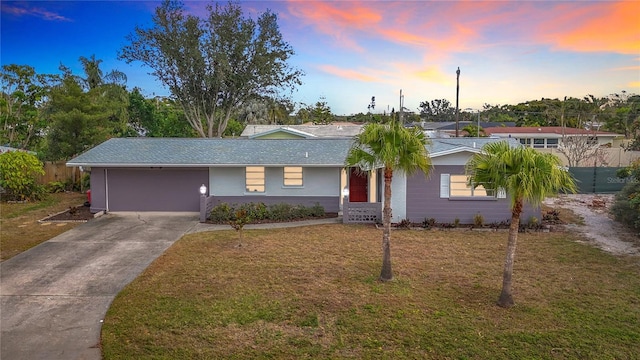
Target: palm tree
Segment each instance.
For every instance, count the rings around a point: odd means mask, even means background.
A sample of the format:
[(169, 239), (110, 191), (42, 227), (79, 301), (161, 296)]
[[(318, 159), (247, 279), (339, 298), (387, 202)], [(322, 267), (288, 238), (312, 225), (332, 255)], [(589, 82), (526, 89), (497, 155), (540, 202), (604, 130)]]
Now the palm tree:
[(520, 218), (525, 201), (537, 207), (547, 196), (556, 195), (559, 191), (570, 192), (576, 192), (575, 181), (568, 171), (561, 167), (560, 159), (552, 154), (541, 153), (529, 147), (511, 147), (507, 141), (485, 144), (482, 152), (474, 155), (466, 164), (466, 171), (469, 178), (469, 184), (482, 185), (487, 189), (505, 190), (509, 197), (512, 215), (508, 238), (506, 258), (504, 267), (502, 291), (497, 304), (502, 307), (510, 307), (514, 305), (511, 289), (512, 276)]
[(85, 80), (90, 90), (95, 88), (103, 83), (103, 74), (100, 68), (100, 64), (104, 61), (96, 58), (94, 53), (90, 58), (83, 57), (82, 55), (79, 59), (82, 64), (86, 76)]
[(391, 184), (394, 171), (399, 171), (411, 175), (420, 169), (426, 176), (431, 168), (431, 161), (426, 146), (428, 140), (422, 130), (418, 128), (405, 128), (397, 120), (386, 124), (370, 123), (365, 125), (361, 133), (355, 137), (345, 162), (345, 167), (356, 167), (362, 171), (383, 167), (384, 177), (383, 230), (382, 246), (383, 250), (383, 261), (380, 281), (388, 281), (393, 279), (391, 264), (390, 241), (391, 213)]

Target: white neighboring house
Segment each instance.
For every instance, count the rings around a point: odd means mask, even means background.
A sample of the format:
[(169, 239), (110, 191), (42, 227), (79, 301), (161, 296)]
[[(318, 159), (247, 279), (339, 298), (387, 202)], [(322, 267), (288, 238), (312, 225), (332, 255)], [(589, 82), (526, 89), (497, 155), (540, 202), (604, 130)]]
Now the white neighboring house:
[(586, 138), (590, 144), (600, 146), (619, 147), (624, 135), (604, 131), (562, 127), (491, 127), (483, 129), (488, 136), (504, 138), (513, 138), (519, 141), (523, 145), (539, 149), (556, 148), (562, 145), (563, 138)]

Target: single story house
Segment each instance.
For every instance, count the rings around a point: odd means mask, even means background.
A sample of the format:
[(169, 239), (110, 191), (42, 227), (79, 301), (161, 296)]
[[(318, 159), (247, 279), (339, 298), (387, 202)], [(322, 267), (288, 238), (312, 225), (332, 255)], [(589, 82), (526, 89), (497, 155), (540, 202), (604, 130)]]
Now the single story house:
[(484, 129), (486, 135), (494, 137), (505, 138), (513, 138), (519, 141), (523, 145), (539, 149), (556, 148), (562, 143), (562, 139), (566, 137), (583, 137), (587, 138), (595, 145), (601, 146), (609, 144), (609, 146), (619, 146), (620, 142), (618, 139), (622, 139), (624, 135), (603, 131), (564, 127), (488, 127)]
[[(383, 184), (380, 168), (364, 173), (344, 168), (344, 161), (352, 143), (352, 138), (332, 139), (324, 138), (302, 139), (202, 139), (153, 138), (113, 138), (70, 160), (66, 166), (78, 166), (91, 173), (91, 211), (170, 211), (201, 212), (202, 198), (211, 206), (223, 202), (234, 204), (251, 202), (300, 204), (310, 206), (319, 203), (328, 212), (339, 212), (343, 207), (344, 195), (348, 189), (348, 203), (368, 203), (377, 209), (381, 208)], [(509, 201), (498, 191), (480, 188), (472, 189), (467, 186), (463, 164), (487, 142), (499, 140), (486, 138), (449, 138), (445, 139), (432, 139), (428, 147), (434, 167), (430, 175), (417, 174), (410, 177), (398, 172), (394, 173), (392, 195), (393, 221), (397, 222), (407, 218), (416, 223), (432, 217), (439, 222), (452, 222), (457, 218), (463, 223), (472, 223), (475, 215), (480, 213), (488, 223), (510, 219)], [(533, 215), (539, 218), (539, 210), (528, 209), (523, 220)], [(208, 194), (201, 196), (199, 190), (205, 184)], [(520, 146), (516, 141), (511, 140), (512, 146)]]

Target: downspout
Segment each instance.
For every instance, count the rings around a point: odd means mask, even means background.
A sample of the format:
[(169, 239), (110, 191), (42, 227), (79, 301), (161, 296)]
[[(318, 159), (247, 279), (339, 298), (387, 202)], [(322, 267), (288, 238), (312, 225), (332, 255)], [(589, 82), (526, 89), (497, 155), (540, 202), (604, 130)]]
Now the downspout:
[(105, 212), (108, 212), (109, 210), (109, 200), (108, 173), (108, 169), (106, 168), (104, 169), (105, 181)]

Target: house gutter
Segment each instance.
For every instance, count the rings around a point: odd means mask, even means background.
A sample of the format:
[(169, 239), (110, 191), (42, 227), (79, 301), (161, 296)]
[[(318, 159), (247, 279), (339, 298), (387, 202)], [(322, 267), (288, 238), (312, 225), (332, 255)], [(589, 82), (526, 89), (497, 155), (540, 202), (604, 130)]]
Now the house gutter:
[(287, 164), (283, 163), (271, 164), (256, 163), (236, 164), (179, 164), (141, 163), (99, 163), (77, 162), (67, 162), (66, 167), (76, 167), (80, 166), (87, 167), (117, 167), (122, 168), (145, 167), (161, 167), (182, 168), (205, 167), (234, 167), (253, 166), (276, 167), (291, 166), (314, 167), (344, 167), (344, 163), (322, 164), (311, 164), (291, 163)]

